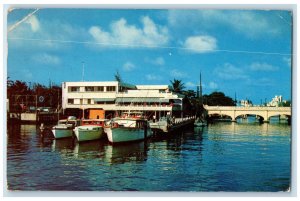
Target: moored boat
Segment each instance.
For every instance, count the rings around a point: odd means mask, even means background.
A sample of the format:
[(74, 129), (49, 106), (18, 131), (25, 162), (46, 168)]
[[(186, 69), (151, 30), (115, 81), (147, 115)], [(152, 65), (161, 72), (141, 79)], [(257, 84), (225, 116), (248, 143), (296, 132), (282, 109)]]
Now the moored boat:
[(149, 125), (150, 123), (150, 128), (153, 130), (163, 131), (164, 132), (168, 132), (168, 126), (170, 123), (168, 121), (167, 117), (162, 117), (158, 120), (160, 121), (154, 122), (150, 122)]
[(108, 139), (110, 143), (128, 142), (132, 141), (136, 141), (145, 139), (151, 136), (152, 134), (148, 121), (144, 118), (142, 112), (124, 112), (121, 116), (114, 119), (107, 125), (104, 128), (104, 130), (107, 134)]
[(73, 129), (77, 126), (80, 125), (80, 120), (78, 119), (76, 119), (76, 117), (71, 116), (66, 119), (59, 120), (57, 124), (58, 125), (53, 126), (52, 128), (52, 132), (55, 138), (56, 139), (70, 137), (72, 137), (73, 133)]
[(126, 142), (142, 140), (147, 138), (151, 136), (152, 134), (149, 124), (146, 120), (139, 119), (135, 119), (135, 127), (126, 127), (122, 126), (117, 123), (113, 123), (113, 121), (110, 126), (105, 126), (105, 131), (107, 134), (108, 139), (110, 143), (115, 143)]
[(132, 127), (132, 128), (136, 127), (136, 120), (140, 119), (144, 119), (143, 113), (138, 111), (133, 111), (129, 112), (123, 112), (121, 116), (120, 117), (116, 117), (112, 120), (120, 126), (123, 127)]
[(94, 140), (99, 139), (103, 136), (103, 128), (105, 120), (103, 119), (89, 119), (85, 120), (82, 120), (82, 122), (81, 126), (79, 126), (75, 127), (74, 132), (76, 137), (79, 142), (84, 141)]

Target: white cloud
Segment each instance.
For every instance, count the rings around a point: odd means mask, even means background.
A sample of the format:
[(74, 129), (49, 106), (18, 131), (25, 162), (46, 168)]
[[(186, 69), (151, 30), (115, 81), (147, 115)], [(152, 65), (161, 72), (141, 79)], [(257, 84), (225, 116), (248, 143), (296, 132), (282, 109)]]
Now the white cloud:
[(186, 82), (185, 85), (187, 87), (192, 88), (198, 86), (192, 82), (188, 81), (190, 82)]
[(134, 25), (128, 25), (126, 19), (122, 18), (121, 19), (110, 24), (110, 32), (104, 31), (101, 27), (97, 26), (92, 26), (89, 30), (89, 32), (95, 41), (104, 45), (110, 45), (111, 47), (115, 45), (128, 48), (128, 47), (132, 47), (155, 46), (162, 45), (168, 43), (169, 38), (168, 34), (168, 30), (166, 27), (160, 26), (154, 23), (150, 18), (146, 16), (141, 18), (141, 21), (144, 27), (139, 28)]
[(291, 57), (284, 57), (283, 60), (285, 62), (289, 68), (291, 68), (291, 64), (292, 66), (291, 61)]
[(146, 77), (147, 80), (152, 81), (158, 80), (162, 80), (162, 77), (157, 75), (149, 74), (147, 74)]
[(218, 88), (218, 84), (212, 81), (208, 83), (210, 84), (208, 85), (210, 89), (217, 89)]
[(270, 86), (274, 86), (275, 84), (274, 80), (269, 78), (261, 78), (257, 79), (253, 82), (248, 82), (247, 84), (251, 85), (251, 86), (255, 85), (253, 86), (265, 86), (263, 87)]
[(134, 64), (130, 62), (126, 62), (123, 66), (123, 70), (126, 71), (133, 71), (131, 70), (135, 69), (135, 65)]
[(194, 36), (188, 37), (185, 41), (183, 45), (183, 47), (188, 49), (189, 51), (199, 53), (203, 53), (212, 51), (216, 49), (217, 47), (217, 41), (214, 37), (206, 35), (204, 36)]
[(32, 15), (29, 19), (28, 18), (26, 22), (25, 20), (25, 23), (30, 24), (31, 28), (32, 31), (35, 32), (39, 30), (40, 26), (40, 25), (39, 21), (35, 15)]
[(160, 57), (157, 57), (153, 62), (154, 64), (159, 65), (161, 66), (165, 64), (164, 58)]
[(182, 72), (177, 69), (173, 69), (172, 71), (171, 69), (170, 75), (175, 78), (182, 78), (186, 77), (186, 73)]
[[(47, 49), (65, 49), (70, 47), (70, 43), (65, 43), (71, 41), (86, 41), (90, 39), (90, 35), (87, 34), (87, 30), (81, 27), (72, 25), (65, 23), (58, 19), (50, 20), (40, 19), (33, 15), (23, 23), (22, 23), (10, 32), (8, 34), (8, 44), (10, 48), (22, 48), (23, 50), (27, 49), (29, 50), (38, 49), (44, 51)], [(9, 22), (13, 24), (17, 22), (15, 22)]]
[(229, 63), (225, 63), (224, 66), (216, 68), (214, 71), (215, 74), (220, 78), (226, 80), (233, 80), (244, 79), (248, 79), (248, 77), (245, 73), (245, 71), (241, 68), (236, 67), (233, 65)]
[(250, 66), (250, 70), (255, 71), (277, 71), (279, 68), (276, 66), (271, 65), (266, 63), (262, 63), (254, 62), (256, 63), (252, 63)]
[(153, 64), (159, 66), (163, 66), (165, 63), (165, 61), (163, 57), (158, 57), (154, 59), (145, 58), (145, 62)]
[(32, 58), (33, 61), (39, 64), (52, 65), (59, 65), (61, 62), (60, 58), (56, 56), (45, 53), (41, 54), (35, 54)]
[[(276, 11), (240, 10), (207, 10), (209, 9), (201, 10), (178, 10), (172, 9), (168, 11), (168, 21), (170, 26), (175, 27), (181, 27), (183, 26), (187, 29), (193, 29), (197, 26), (201, 26), (202, 30), (206, 29), (209, 30), (213, 28), (217, 28), (221, 26), (225, 26), (232, 29), (236, 31), (244, 34), (249, 37), (256, 37), (267, 34), (273, 36), (279, 34), (282, 30), (281, 24), (279, 24), (278, 15), (277, 17)], [(265, 14), (268, 12), (268, 15)]]

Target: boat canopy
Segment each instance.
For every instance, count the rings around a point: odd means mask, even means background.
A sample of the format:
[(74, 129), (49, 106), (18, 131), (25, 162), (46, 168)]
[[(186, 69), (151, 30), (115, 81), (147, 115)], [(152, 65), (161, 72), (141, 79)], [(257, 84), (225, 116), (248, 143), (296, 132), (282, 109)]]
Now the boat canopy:
[(94, 101), (99, 102), (111, 101), (115, 101), (115, 98), (94, 98)]

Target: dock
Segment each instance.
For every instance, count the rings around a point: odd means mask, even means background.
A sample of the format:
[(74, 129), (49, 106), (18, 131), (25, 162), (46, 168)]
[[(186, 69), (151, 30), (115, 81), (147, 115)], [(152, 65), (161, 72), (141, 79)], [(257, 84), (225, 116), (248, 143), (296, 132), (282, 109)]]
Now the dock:
[(195, 119), (195, 117), (186, 117), (184, 118), (163, 119), (156, 122), (150, 123), (151, 130), (155, 132), (167, 133), (175, 131), (189, 125), (194, 125)]

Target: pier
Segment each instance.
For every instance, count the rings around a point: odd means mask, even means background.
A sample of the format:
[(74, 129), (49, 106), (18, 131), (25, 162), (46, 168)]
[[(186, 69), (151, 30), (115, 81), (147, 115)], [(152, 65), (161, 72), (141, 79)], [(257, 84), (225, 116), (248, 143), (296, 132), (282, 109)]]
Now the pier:
[(192, 125), (193, 126), (195, 121), (195, 117), (193, 116), (194, 117), (177, 118), (161, 119), (160, 121), (156, 122), (150, 123), (151, 130), (155, 132), (162, 133), (167, 133), (175, 131), (182, 128), (186, 126)]
[(168, 132), (171, 132), (184, 127), (190, 125), (192, 125), (192, 127), (195, 121), (195, 117), (187, 117), (185, 118), (176, 118), (174, 122), (175, 123), (170, 124), (170, 126), (168, 128)]

